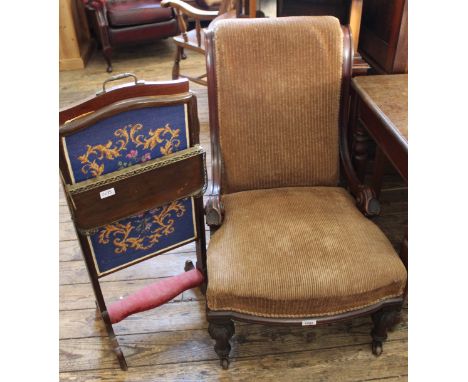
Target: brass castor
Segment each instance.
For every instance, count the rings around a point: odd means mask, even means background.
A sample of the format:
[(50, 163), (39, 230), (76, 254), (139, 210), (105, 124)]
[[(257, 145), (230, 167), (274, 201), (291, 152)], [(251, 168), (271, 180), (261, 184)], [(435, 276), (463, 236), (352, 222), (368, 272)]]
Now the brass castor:
[(229, 359), (227, 358), (223, 358), (220, 360), (220, 364), (224, 370), (227, 370), (229, 367)]
[(376, 356), (378, 357), (379, 356), (383, 353), (383, 345), (381, 341), (375, 341), (375, 339), (372, 343), (372, 353)]

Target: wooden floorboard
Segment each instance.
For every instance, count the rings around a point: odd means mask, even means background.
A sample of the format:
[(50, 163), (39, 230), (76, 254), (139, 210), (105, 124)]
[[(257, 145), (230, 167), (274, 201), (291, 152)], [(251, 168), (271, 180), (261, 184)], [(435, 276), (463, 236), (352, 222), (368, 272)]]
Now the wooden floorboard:
[[(129, 365), (127, 373), (120, 371), (100, 318), (96, 316), (93, 293), (75, 235), (63, 190), (59, 191), (60, 244), (60, 381), (67, 381), (229, 381), (407, 381), (407, 307), (402, 312), (402, 321), (389, 336), (381, 357), (375, 358), (370, 351), (370, 318), (362, 318), (346, 323), (316, 328), (267, 327), (260, 325), (236, 323), (236, 332), (232, 342), (232, 362), (229, 371), (221, 370), (208, 333), (204, 313), (206, 300), (198, 290), (187, 291), (160, 308), (132, 316), (113, 326)], [(195, 260), (195, 246), (190, 244), (100, 279), (106, 301), (113, 301), (144, 286), (181, 272), (186, 259)], [(170, 78), (174, 49), (170, 38), (152, 45), (115, 52), (114, 73), (132, 72), (143, 80), (166, 80)], [(407, 205), (405, 188), (396, 176), (384, 177), (382, 200), (382, 215), (374, 220), (384, 231), (394, 246), (398, 249), (407, 221)], [(91, 95), (100, 89), (103, 81), (108, 78), (102, 56), (95, 52), (85, 69), (60, 73), (60, 106), (64, 107)], [(197, 95), (202, 144), (207, 151), (207, 165), (211, 165), (208, 120), (207, 93), (203, 86), (191, 85), (192, 91)], [(182, 71), (192, 75), (202, 73), (204, 69), (204, 57), (192, 54), (182, 62)]]
[[(220, 370), (219, 362), (215, 359), (196, 361), (178, 362), (159, 365), (141, 366), (134, 366), (132, 370), (125, 372), (118, 370), (115, 364), (108, 364), (108, 368), (60, 373), (62, 381), (107, 381), (111, 382), (130, 381), (219, 381), (344, 381), (383, 380), (390, 377), (396, 380), (406, 380), (407, 370), (406, 364), (407, 352), (407, 344), (405, 340), (388, 342), (385, 352), (378, 359), (369, 355), (369, 344), (357, 344), (311, 350), (288, 352), (264, 356), (257, 356), (234, 358), (228, 371)], [(197, 340), (191, 348), (192, 354), (197, 357), (196, 351), (202, 342)], [(172, 353), (175, 358), (183, 349), (177, 349)], [(191, 333), (186, 333), (182, 340), (186, 342)]]

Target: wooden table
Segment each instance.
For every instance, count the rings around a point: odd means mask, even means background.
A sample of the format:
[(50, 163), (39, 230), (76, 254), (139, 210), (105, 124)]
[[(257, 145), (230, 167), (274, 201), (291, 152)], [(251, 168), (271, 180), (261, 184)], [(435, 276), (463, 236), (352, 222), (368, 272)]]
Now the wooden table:
[[(356, 77), (352, 79), (351, 94), (351, 112), (350, 119), (352, 136), (353, 161), (360, 179), (364, 181), (368, 156), (368, 146), (370, 137), (376, 142), (376, 152), (371, 184), (378, 198), (380, 194), (381, 185), (385, 164), (388, 160), (403, 178), (406, 183), (408, 182), (408, 106), (407, 102), (408, 94), (407, 85), (408, 77), (407, 73), (399, 75), (381, 75)], [(400, 255), (407, 265), (407, 234), (402, 245), (402, 251)]]
[(385, 75), (356, 77), (352, 79), (352, 88), (351, 95), (352, 99), (351, 126), (353, 133), (353, 159), (359, 176), (363, 181), (368, 157), (367, 153), (369, 136), (375, 141), (377, 148), (372, 183), (377, 195), (379, 195), (384, 164), (387, 159), (407, 183), (408, 177), (408, 144), (407, 87), (407, 74), (399, 75)]

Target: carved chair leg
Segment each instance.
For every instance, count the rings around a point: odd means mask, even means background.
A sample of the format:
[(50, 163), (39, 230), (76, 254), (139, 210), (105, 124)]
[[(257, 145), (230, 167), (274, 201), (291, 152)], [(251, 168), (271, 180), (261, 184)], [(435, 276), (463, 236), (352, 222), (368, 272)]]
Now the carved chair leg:
[(387, 338), (387, 332), (398, 322), (401, 306), (398, 307), (384, 308), (372, 314), (372, 319), (374, 326), (371, 332), (372, 340), (372, 353), (377, 356), (381, 355), (383, 351), (383, 343)]
[(230, 342), (229, 341), (234, 334), (235, 330), (234, 324), (231, 320), (222, 321), (212, 322), (209, 323), (208, 331), (212, 339), (214, 339), (216, 342), (214, 349), (220, 359), (220, 363), (223, 369), (228, 369), (229, 365), (229, 355), (231, 348)]
[(172, 79), (174, 80), (179, 78), (180, 70), (180, 63), (181, 57), (183, 53), (183, 48), (177, 46), (175, 58), (173, 67), (172, 72)]

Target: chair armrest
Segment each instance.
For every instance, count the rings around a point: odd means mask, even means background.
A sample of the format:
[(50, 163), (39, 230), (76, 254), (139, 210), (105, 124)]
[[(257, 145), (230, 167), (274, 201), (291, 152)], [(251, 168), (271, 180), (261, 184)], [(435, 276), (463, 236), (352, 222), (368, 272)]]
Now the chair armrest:
[(356, 200), (357, 206), (362, 213), (368, 217), (380, 215), (380, 204), (373, 189), (369, 186), (361, 183), (352, 165), (348, 145), (347, 138), (342, 137), (340, 148), (340, 153), (342, 165), (349, 189)]
[(222, 225), (224, 217), (224, 207), (222, 203), (218, 187), (213, 186), (211, 191), (208, 196), (208, 200), (205, 206), (206, 223), (211, 229), (215, 228), (215, 229)]
[[(108, 23), (106, 15), (106, 6), (104, 0), (83, 0), (83, 3), (88, 10), (94, 12), (93, 16), (97, 25), (99, 29), (108, 27)], [(103, 33), (100, 29), (99, 32), (101, 34)]]
[(348, 99), (352, 72), (353, 54), (353, 46), (349, 26), (342, 26), (343, 34), (343, 79), (341, 92), (342, 94), (342, 104), (340, 112), (340, 156), (342, 168), (347, 181), (349, 190), (356, 200), (356, 204), (358, 208), (364, 215), (369, 217), (378, 215), (380, 212), (380, 204), (376, 197), (374, 190), (369, 186), (362, 184), (357, 175), (352, 164), (349, 148), (348, 137), (351, 117), (348, 112), (350, 104)]
[(161, 2), (161, 6), (166, 7), (171, 7), (192, 18), (198, 20), (211, 20), (218, 16), (218, 11), (207, 11), (198, 9), (180, 0), (164, 0)]
[(91, 9), (89, 10), (99, 11), (104, 9), (105, 7), (105, 1), (103, 0), (82, 0), (82, 2), (86, 8)]

